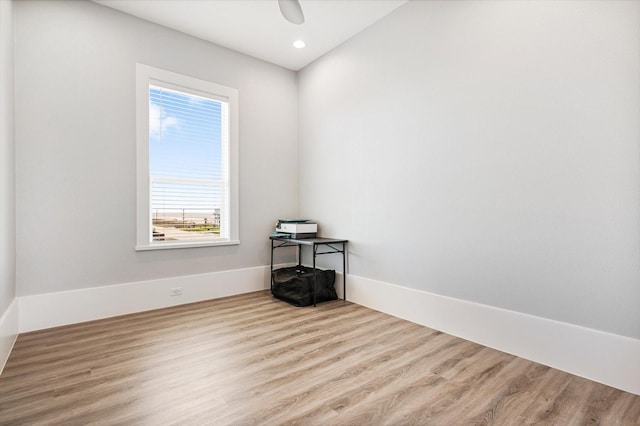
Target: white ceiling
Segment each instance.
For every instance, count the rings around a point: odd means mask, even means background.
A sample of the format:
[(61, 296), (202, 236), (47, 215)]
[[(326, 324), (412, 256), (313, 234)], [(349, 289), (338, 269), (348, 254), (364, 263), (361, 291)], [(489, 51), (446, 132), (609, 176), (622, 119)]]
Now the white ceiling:
[[(277, 0), (92, 0), (97, 3), (232, 49), (282, 66), (292, 70), (299, 70), (380, 19), (409, 0), (299, 0), (306, 20), (301, 26), (290, 23), (284, 19), (280, 13)], [(293, 48), (292, 43), (299, 39), (305, 40), (306, 47), (302, 49)]]

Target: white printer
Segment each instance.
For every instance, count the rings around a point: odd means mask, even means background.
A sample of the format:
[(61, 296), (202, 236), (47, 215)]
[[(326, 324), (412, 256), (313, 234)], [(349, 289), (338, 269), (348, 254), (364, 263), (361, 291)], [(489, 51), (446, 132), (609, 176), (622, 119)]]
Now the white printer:
[(317, 223), (309, 223), (309, 220), (305, 219), (279, 219), (275, 229), (276, 233), (287, 234), (288, 237), (296, 239), (303, 238), (314, 238), (317, 234)]

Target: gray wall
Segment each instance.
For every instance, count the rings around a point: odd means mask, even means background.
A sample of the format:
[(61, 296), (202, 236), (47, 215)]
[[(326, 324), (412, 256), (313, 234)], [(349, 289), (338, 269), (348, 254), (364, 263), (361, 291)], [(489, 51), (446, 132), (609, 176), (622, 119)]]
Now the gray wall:
[(14, 46), (13, 23), (13, 2), (1, 0), (0, 5), (0, 318), (16, 296), (16, 269), (15, 262), (16, 258), (15, 205), (15, 163), (14, 126)]
[[(296, 163), (297, 101), (296, 76), (293, 72), (185, 35), (87, 1), (27, 1), (15, 3), (16, 64), (17, 276), (19, 296), (264, 265), (269, 263), (268, 236), (277, 217), (295, 215), (297, 207), (296, 192), (296, 167), (273, 166)], [(135, 252), (136, 195), (135, 152), (135, 66), (137, 62), (238, 88), (240, 99), (240, 246)]]
[(299, 214), (319, 220), (325, 235), (350, 238), (350, 274), (633, 337), (640, 338), (640, 1), (473, 2), (412, 1), (299, 73)]

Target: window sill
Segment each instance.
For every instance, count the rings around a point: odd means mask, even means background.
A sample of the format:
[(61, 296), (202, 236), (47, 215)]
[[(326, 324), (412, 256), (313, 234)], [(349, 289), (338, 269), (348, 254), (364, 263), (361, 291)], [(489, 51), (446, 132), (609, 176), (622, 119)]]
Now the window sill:
[(237, 240), (225, 240), (221, 241), (213, 241), (191, 242), (179, 242), (157, 243), (152, 243), (145, 245), (136, 245), (135, 248), (136, 251), (146, 251), (153, 250), (174, 249), (186, 248), (207, 247), (222, 246), (235, 245), (239, 245), (241, 241)]

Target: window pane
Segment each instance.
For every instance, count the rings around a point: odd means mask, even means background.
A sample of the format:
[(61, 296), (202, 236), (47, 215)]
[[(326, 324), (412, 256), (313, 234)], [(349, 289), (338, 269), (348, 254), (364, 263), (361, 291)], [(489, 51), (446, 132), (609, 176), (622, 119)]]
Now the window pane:
[(221, 179), (221, 135), (222, 129), (221, 116), (222, 102), (152, 86), (149, 91), (150, 99), (149, 113), (150, 171), (151, 176), (185, 177)]
[(220, 237), (221, 212), (225, 211), (225, 190), (222, 159), (224, 115), (225, 103), (156, 86), (149, 86), (149, 162), (151, 189), (151, 210), (153, 229), (153, 241), (196, 241)]

